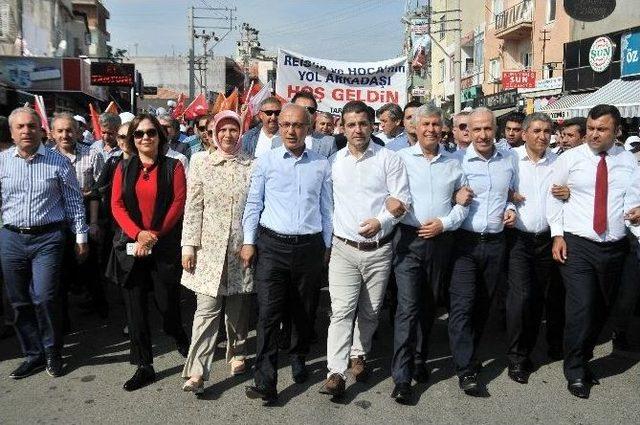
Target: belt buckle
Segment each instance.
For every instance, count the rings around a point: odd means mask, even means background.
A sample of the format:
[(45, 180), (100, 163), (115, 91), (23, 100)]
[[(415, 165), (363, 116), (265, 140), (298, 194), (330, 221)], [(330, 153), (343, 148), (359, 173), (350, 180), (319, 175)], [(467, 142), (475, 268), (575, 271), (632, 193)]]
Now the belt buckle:
[(291, 236), (290, 239), (291, 240), (293, 244), (298, 244), (298, 241), (299, 235), (294, 235), (296, 236)]
[(18, 228), (19, 231), (17, 232), (20, 234), (27, 234), (32, 231), (32, 227), (24, 227), (22, 228)]

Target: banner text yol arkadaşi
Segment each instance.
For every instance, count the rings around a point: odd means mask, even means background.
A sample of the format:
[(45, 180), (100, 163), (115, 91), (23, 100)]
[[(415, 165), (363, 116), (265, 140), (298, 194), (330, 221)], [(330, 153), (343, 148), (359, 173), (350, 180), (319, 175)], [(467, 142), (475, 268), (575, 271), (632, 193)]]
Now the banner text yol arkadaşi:
[(406, 56), (377, 62), (350, 62), (313, 58), (289, 51), (280, 49), (278, 56), (276, 88), (276, 93), (282, 97), (289, 100), (299, 91), (304, 90), (312, 92), (318, 101), (318, 110), (339, 114), (344, 104), (352, 100), (361, 100), (376, 109), (387, 103), (396, 103), (403, 107), (406, 102), (406, 85), (407, 81), (406, 66)]

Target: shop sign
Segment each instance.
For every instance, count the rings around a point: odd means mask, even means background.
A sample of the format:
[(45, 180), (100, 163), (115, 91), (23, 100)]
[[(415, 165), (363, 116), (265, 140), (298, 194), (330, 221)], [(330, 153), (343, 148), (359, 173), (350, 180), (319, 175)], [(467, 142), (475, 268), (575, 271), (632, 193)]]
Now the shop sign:
[(595, 39), (589, 51), (589, 62), (592, 69), (596, 72), (602, 72), (606, 70), (611, 63), (613, 58), (614, 44), (610, 38), (606, 36), (602, 36)]
[(478, 106), (483, 106), (493, 110), (502, 109), (516, 106), (518, 98), (518, 93), (516, 88), (511, 90), (505, 91), (483, 97), (478, 100)]
[(634, 33), (625, 33), (621, 39), (621, 77), (627, 77), (640, 75), (640, 32), (636, 32)]
[(412, 96), (417, 97), (422, 97), (427, 95), (427, 92), (425, 88), (423, 87), (417, 87), (412, 89)]
[(130, 63), (92, 62), (90, 71), (91, 81), (91, 85), (100, 86), (122, 86), (131, 87), (134, 85), (135, 77), (135, 65)]
[(535, 88), (532, 89), (528, 88), (518, 90), (519, 93), (526, 93), (542, 91), (557, 90), (561, 90), (563, 86), (563, 77), (554, 77), (550, 78), (538, 80), (536, 82)]
[(481, 94), (481, 86), (472, 86), (461, 91), (461, 102), (467, 102), (472, 101)]
[(524, 70), (522, 71), (502, 71), (502, 85), (504, 89), (525, 88), (536, 88), (536, 75), (535, 71), (530, 71)]
[(616, 7), (616, 0), (564, 0), (564, 7), (567, 15), (577, 20), (587, 22), (593, 22), (601, 20), (612, 14)]

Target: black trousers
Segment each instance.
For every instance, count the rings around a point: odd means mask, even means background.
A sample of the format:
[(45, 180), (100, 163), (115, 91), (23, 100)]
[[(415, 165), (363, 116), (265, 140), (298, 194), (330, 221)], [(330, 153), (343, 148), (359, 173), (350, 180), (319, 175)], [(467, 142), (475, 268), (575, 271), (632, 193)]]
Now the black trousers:
[(512, 236), (511, 248), (508, 261), (508, 272), (509, 280), (507, 300), (507, 339), (508, 343), (507, 354), (510, 363), (517, 364), (530, 361), (529, 357), (536, 343), (543, 311), (546, 304), (547, 328), (547, 339), (549, 346), (560, 347), (562, 342), (561, 337), (564, 324), (564, 291), (557, 266), (552, 257), (552, 240), (549, 232), (535, 234), (515, 230)]
[(98, 245), (90, 240), (89, 243), (89, 254), (83, 263), (78, 263), (75, 252), (75, 241), (76, 237), (72, 232), (67, 232), (61, 277), (61, 296), (64, 320), (68, 321), (68, 292), (83, 289), (87, 290), (93, 303), (96, 308), (106, 306), (107, 303), (101, 275), (98, 264)]
[(567, 246), (567, 259), (564, 265), (560, 265), (560, 269), (566, 289), (566, 321), (564, 337), (564, 373), (567, 380), (584, 379), (587, 369), (587, 363), (593, 356), (593, 351), (610, 309), (615, 300), (618, 291), (623, 264), (629, 246), (626, 238), (616, 242), (598, 243), (565, 232), (565, 239)]
[(148, 292), (152, 289), (156, 306), (162, 318), (164, 332), (172, 337), (178, 342), (185, 343), (189, 340), (181, 324), (180, 299), (180, 288), (179, 284), (180, 272), (180, 265), (161, 263), (150, 258), (137, 259), (132, 270), (129, 285), (122, 288), (122, 292), (128, 324), (130, 340), (130, 363), (136, 365), (151, 365), (153, 361), (151, 334), (149, 327), (148, 308)]
[(629, 243), (629, 252), (625, 258), (619, 290), (617, 298), (611, 314), (612, 318), (612, 329), (617, 333), (626, 333), (628, 329), (629, 323), (635, 311), (640, 295), (640, 282), (638, 278), (640, 274), (639, 259), (640, 252), (638, 248), (638, 241), (634, 236), (628, 237)]
[(279, 327), (286, 311), (290, 315), (293, 328), (290, 355), (304, 357), (308, 354), (310, 337), (317, 296), (321, 284), (325, 247), (321, 234), (304, 237), (301, 241), (283, 241), (260, 230), (256, 245), (257, 251), (257, 260), (254, 276), (254, 284), (257, 294), (258, 306), (257, 339), (255, 371), (255, 382), (257, 386), (275, 389), (277, 381), (278, 339)]
[(478, 367), (475, 357), (475, 352), (488, 317), (495, 289), (501, 277), (503, 266), (505, 247), (504, 234), (482, 235), (462, 230), (458, 230), (456, 237), (454, 255), (454, 262), (449, 293), (450, 297), (449, 330), (450, 344), (456, 371), (459, 376), (477, 372)]
[[(395, 236), (394, 245), (395, 250), (394, 269), (397, 288), (397, 304), (394, 322), (394, 352), (392, 362), (392, 375), (395, 383), (411, 383), (416, 352), (420, 353), (422, 362), (427, 360), (428, 338), (434, 320), (438, 300), (449, 275), (454, 237), (452, 233), (447, 232), (430, 239), (423, 239), (417, 236), (417, 228), (401, 224)], [(421, 338), (417, 338), (420, 331)], [(422, 345), (417, 347), (418, 342)]]

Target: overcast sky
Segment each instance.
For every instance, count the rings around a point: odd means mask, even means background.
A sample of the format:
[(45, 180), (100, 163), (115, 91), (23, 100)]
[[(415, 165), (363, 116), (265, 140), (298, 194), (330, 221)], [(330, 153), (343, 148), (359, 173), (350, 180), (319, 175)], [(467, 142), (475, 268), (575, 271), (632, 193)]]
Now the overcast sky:
[[(244, 0), (240, 1), (220, 0), (102, 0), (112, 15), (107, 22), (107, 28), (111, 35), (110, 44), (115, 48), (127, 49), (130, 54), (135, 55), (137, 49), (138, 56), (178, 55), (186, 53), (188, 48), (187, 16), (189, 7), (237, 7), (235, 27), (214, 50), (215, 55), (233, 56), (242, 23), (246, 22), (259, 31), (259, 39), (262, 47), (274, 53), (281, 47), (314, 57), (340, 60), (373, 61), (401, 56), (404, 28), (400, 20), (404, 13), (406, 0)], [(229, 25), (225, 20), (199, 20), (196, 25)], [(217, 17), (229, 16), (222, 11), (207, 15)], [(202, 46), (197, 39), (196, 54), (202, 54)], [(216, 35), (223, 36), (228, 30), (215, 29)], [(206, 13), (197, 9), (196, 16)]]

